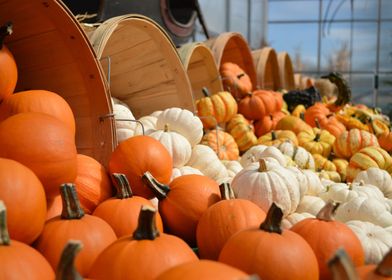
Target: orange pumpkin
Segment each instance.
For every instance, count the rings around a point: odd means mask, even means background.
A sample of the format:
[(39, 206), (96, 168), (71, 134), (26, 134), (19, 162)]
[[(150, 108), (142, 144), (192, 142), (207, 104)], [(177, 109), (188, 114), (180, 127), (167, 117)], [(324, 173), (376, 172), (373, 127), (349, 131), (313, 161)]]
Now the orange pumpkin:
[(240, 269), (250, 274), (257, 274), (261, 279), (288, 280), (286, 279), (299, 280), (318, 279), (319, 275), (317, 260), (315, 255), (311, 248), (302, 237), (290, 230), (281, 230), (280, 225), (283, 215), (282, 210), (273, 202), (265, 220), (259, 228), (255, 228), (243, 230), (234, 235), (227, 241), (222, 250), (219, 257), (219, 261)]
[(12, 23), (8, 23), (0, 27), (0, 103), (4, 99), (9, 96), (13, 93), (16, 86), (18, 75), (17, 66), (14, 58), (12, 54), (9, 50), (4, 44), (5, 37), (12, 33)]
[(265, 145), (269, 146), (278, 145), (288, 140), (295, 145), (298, 145), (298, 142), (297, 137), (294, 132), (293, 132), (289, 130), (278, 130), (276, 131), (274, 130), (264, 135), (259, 138), (258, 139), (258, 144)]
[(44, 113), (28, 112), (14, 115), (0, 123), (0, 157), (2, 157), (16, 160), (28, 167), (36, 174), (44, 186), (47, 198), (52, 198), (59, 194), (59, 186), (65, 182), (74, 182), (77, 170), (76, 148), (74, 136), (70, 130), (64, 123), (53, 117)]
[(203, 136), (201, 143), (210, 147), (217, 153), (219, 159), (224, 160), (237, 160), (239, 156), (239, 151), (238, 146), (236, 142), (232, 136), (228, 133), (221, 130), (211, 130)]
[(134, 231), (132, 236), (125, 236), (117, 240), (107, 247), (99, 256), (94, 263), (89, 274), (89, 278), (97, 280), (120, 279), (126, 280), (130, 279), (135, 280), (149, 280), (156, 279), (157, 276), (167, 270), (180, 264), (198, 260), (191, 248), (182, 240), (175, 236), (159, 232), (156, 227), (155, 222), (155, 215), (156, 211), (153, 207), (143, 206), (140, 211), (137, 229)]
[(196, 230), (199, 220), (207, 208), (220, 200), (220, 195), (219, 186), (216, 181), (206, 176), (193, 174), (180, 176), (176, 178), (168, 185), (161, 184), (147, 171), (142, 178), (154, 192), (159, 201), (158, 207), (164, 223), (165, 228), (168, 232), (177, 236), (183, 239), (191, 246), (196, 246)]
[(371, 264), (370, 265), (358, 266), (357, 265), (356, 270), (360, 278), (360, 279), (367, 280), (391, 280), (392, 278), (392, 249), (390, 249), (388, 253), (384, 256), (383, 260), (377, 265)]
[(75, 119), (71, 108), (67, 102), (59, 95), (53, 92), (42, 90), (30, 90), (15, 93), (2, 101), (0, 108), (0, 121), (1, 121), (13, 115), (24, 112), (36, 112), (45, 113), (54, 117), (61, 121), (63, 121), (75, 136)]
[(46, 220), (50, 220), (50, 219), (55, 217), (59, 215), (61, 215), (62, 209), (62, 202), (61, 195), (58, 195), (54, 197), (47, 200), (47, 211)]
[(203, 88), (204, 97), (200, 99), (196, 100), (196, 104), (197, 114), (202, 122), (204, 127), (208, 129), (216, 127), (219, 123), (223, 123), (227, 122), (236, 114), (238, 110), (238, 106), (236, 101), (230, 93), (226, 91), (219, 92), (215, 94), (211, 95), (206, 88)]
[(327, 266), (328, 260), (333, 257), (334, 253), (341, 247), (346, 251), (353, 261), (356, 266), (364, 265), (365, 255), (360, 241), (354, 232), (346, 225), (344, 223), (333, 220), (332, 215), (336, 208), (336, 206), (331, 203), (327, 203), (319, 212), (316, 218), (308, 218), (301, 221), (294, 225), (291, 230), (304, 238), (309, 244), (315, 253), (317, 258), (320, 272), (320, 279), (324, 280), (332, 278)]
[(238, 145), (239, 151), (243, 152), (248, 150), (251, 147), (257, 144), (257, 138), (254, 133), (253, 128), (249, 121), (245, 119), (244, 115), (238, 114), (237, 114), (227, 123), (226, 127), (226, 131), (228, 131), (233, 137)]
[(276, 112), (281, 111), (283, 105), (283, 101), (282, 94), (276, 92), (265, 90), (257, 90), (249, 93), (243, 98), (239, 101), (238, 108), (239, 112), (246, 118), (252, 120), (258, 120), (263, 118), (263, 117)]
[(35, 174), (30, 169), (16, 161), (8, 159), (0, 158), (0, 178), (1, 182), (0, 193), (0, 198), (7, 205), (8, 215), (8, 228), (11, 238), (25, 243), (30, 244), (39, 236), (44, 226), (46, 215), (46, 201), (44, 189), (41, 183)]
[[(107, 222), (112, 227), (118, 238), (132, 234), (137, 227), (137, 224), (140, 208), (144, 205), (154, 206), (151, 201), (139, 196), (133, 196), (131, 188), (125, 174), (112, 174), (117, 190), (117, 196), (107, 200), (98, 205), (92, 215), (99, 217)], [(157, 228), (161, 232), (163, 232), (163, 224), (160, 216), (157, 212), (156, 217)]]
[(388, 132), (386, 133), (381, 134), (378, 136), (378, 140), (380, 147), (389, 152), (392, 152), (392, 132)]
[(293, 131), (296, 135), (303, 131), (312, 130), (312, 127), (310, 126), (300, 118), (289, 115), (288, 116), (284, 116), (280, 121), (279, 120), (276, 126), (276, 130), (289, 130)]
[(142, 178), (143, 174), (148, 170), (156, 179), (165, 184), (169, 183), (173, 167), (173, 160), (166, 148), (157, 140), (149, 136), (140, 136), (142, 135), (129, 138), (121, 142), (112, 153), (109, 162), (109, 169), (110, 173), (120, 173), (125, 175), (129, 181), (135, 195), (138, 195), (150, 199), (154, 197), (154, 193), (143, 183)]
[[(7, 217), (6, 208), (3, 201), (0, 200), (0, 269), (1, 273), (0, 278), (5, 280), (12, 279), (21, 279), (44, 280), (53, 280), (55, 277), (53, 269), (41, 254), (31, 247), (24, 243), (11, 239), (8, 233), (7, 224)], [(31, 221), (27, 220), (24, 222), (28, 223)]]
[(179, 265), (167, 270), (158, 276), (155, 280), (180, 280), (184, 279), (191, 280), (207, 279), (222, 280), (227, 280), (250, 279), (248, 274), (240, 270), (219, 262), (208, 260), (201, 260), (199, 261), (190, 262)]
[(73, 184), (63, 184), (61, 187), (61, 193), (63, 204), (63, 209), (62, 214), (46, 222), (45, 226), (41, 234), (37, 240), (35, 246), (49, 262), (53, 269), (57, 268), (60, 258), (62, 250), (70, 239), (80, 240), (84, 246), (84, 250), (76, 257), (76, 267), (82, 276), (87, 276), (94, 261), (105, 248), (117, 239), (113, 229), (103, 220), (97, 217), (86, 214), (83, 211), (78, 200), (75, 188)]
[(286, 114), (281, 111), (276, 112), (263, 117), (262, 119), (258, 120), (254, 123), (255, 131), (256, 136), (259, 137), (264, 135), (272, 130), (275, 130), (277, 124)]
[(113, 193), (111, 182), (109, 177), (106, 171), (105, 167), (92, 157), (80, 154), (77, 154), (77, 175), (75, 181), (74, 181), (80, 202), (83, 209), (87, 214), (91, 214), (97, 206), (99, 204), (105, 200), (111, 197)]
[(351, 182), (356, 176), (360, 171), (368, 169), (370, 167), (377, 167), (385, 170), (389, 173), (392, 173), (392, 158), (386, 151), (379, 147), (372, 146), (368, 147), (362, 149), (353, 155), (350, 159), (349, 164), (347, 168), (347, 179), (346, 177), (347, 182)]
[(256, 227), (265, 219), (265, 212), (255, 204), (249, 200), (243, 199), (235, 199), (231, 186), (225, 183), (219, 186), (222, 200), (209, 207), (204, 213), (198, 222), (196, 235), (200, 258), (205, 258), (213, 260), (217, 260), (220, 252), (227, 240), (234, 234), (241, 230)]
[(229, 62), (226, 62), (221, 65), (220, 69), (220, 73), (222, 77), (223, 87), (224, 85), (225, 90), (229, 91), (235, 98), (239, 99), (246, 94), (252, 91), (253, 87), (251, 80), (247, 73), (241, 68), (237, 64)]

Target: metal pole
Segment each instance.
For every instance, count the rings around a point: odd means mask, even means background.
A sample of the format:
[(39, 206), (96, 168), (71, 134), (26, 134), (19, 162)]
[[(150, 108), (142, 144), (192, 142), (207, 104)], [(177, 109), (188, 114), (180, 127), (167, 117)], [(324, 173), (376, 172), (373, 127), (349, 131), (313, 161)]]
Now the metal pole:
[(248, 7), (247, 5), (247, 40), (250, 47), (251, 44), (251, 0), (248, 0), (247, 3)]
[(231, 0), (226, 0), (226, 7), (225, 12), (226, 10), (225, 23), (225, 28), (226, 30), (224, 31), (229, 31), (230, 29), (230, 20), (231, 6), (230, 8), (231, 4)]
[(319, 77), (321, 74), (321, 46), (322, 24), (323, 20), (322, 15), (322, 0), (319, 0), (319, 17), (318, 26), (319, 24), (318, 33), (318, 40), (317, 59), (317, 71)]
[(374, 86), (373, 99), (374, 107), (378, 107), (378, 91), (379, 93), (378, 87), (380, 60), (380, 43), (381, 23), (381, 0), (378, 0), (378, 9), (377, 28), (377, 35), (376, 60), (376, 65), (374, 77)]
[[(262, 42), (263, 44), (267, 44), (268, 42), (268, 0), (263, 0), (262, 5), (262, 28), (263, 32), (262, 35)], [(262, 46), (260, 47), (265, 47), (263, 46)]]

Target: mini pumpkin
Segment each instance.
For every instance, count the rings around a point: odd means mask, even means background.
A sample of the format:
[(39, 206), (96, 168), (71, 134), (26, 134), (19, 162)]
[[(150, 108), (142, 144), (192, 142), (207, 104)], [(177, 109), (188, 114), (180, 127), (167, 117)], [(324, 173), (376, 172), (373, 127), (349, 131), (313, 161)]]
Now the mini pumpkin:
[(353, 181), (354, 182), (358, 182), (356, 183), (362, 182), (366, 184), (370, 184), (375, 186), (381, 190), (386, 198), (392, 199), (392, 179), (390, 174), (384, 170), (375, 167), (371, 167), (358, 173)]
[(273, 130), (275, 130), (276, 126), (280, 119), (281, 119), (285, 116), (286, 116), (282, 111), (278, 111), (278, 112), (273, 113), (263, 117), (262, 119), (258, 120), (254, 123), (256, 137), (260, 137)]
[(297, 117), (289, 115), (284, 117), (278, 122), (276, 126), (276, 130), (289, 130), (293, 131), (296, 135), (303, 131), (311, 131), (312, 127), (310, 126), (305, 122), (301, 119)]
[(252, 120), (258, 120), (263, 118), (263, 117), (273, 113), (278, 112), (281, 110), (283, 103), (282, 95), (280, 93), (271, 91), (263, 90), (257, 90), (247, 94), (247, 95), (239, 101), (238, 105), (238, 109), (239, 113), (243, 114), (245, 118)]
[(203, 124), (204, 128), (208, 129), (215, 128), (218, 124), (227, 122), (236, 114), (238, 110), (238, 106), (236, 101), (230, 93), (226, 91), (218, 92), (211, 95), (206, 88), (203, 88), (204, 97), (200, 99), (196, 100), (196, 104), (197, 114), (201, 120)]
[(314, 157), (316, 171), (336, 171), (336, 167), (334, 163), (328, 159), (319, 154), (313, 154), (313, 159)]
[(217, 129), (219, 130), (211, 130), (206, 133), (203, 137), (201, 143), (210, 147), (217, 153), (219, 159), (224, 160), (237, 160), (239, 156), (239, 150), (236, 142), (232, 136), (228, 133), (224, 131)]
[(315, 164), (313, 156), (305, 149), (299, 146), (294, 145), (291, 141), (283, 141), (285, 142), (275, 144), (275, 148), (276, 147), (285, 155), (292, 159), (299, 168), (304, 169), (308, 169), (315, 170)]
[(378, 136), (378, 141), (380, 146), (385, 150), (389, 152), (392, 152), (392, 132), (386, 132), (388, 133), (383, 133)]
[(298, 137), (298, 144), (307, 150), (312, 154), (319, 154), (327, 158), (331, 154), (332, 146), (335, 141), (335, 137), (326, 130), (321, 129), (314, 127), (312, 132), (308, 131), (304, 131), (299, 133), (297, 137)]
[(274, 130), (258, 138), (258, 144), (269, 146), (276, 146), (284, 142), (289, 141), (295, 145), (298, 145), (298, 142), (297, 137), (294, 132), (293, 132), (289, 130), (278, 130), (276, 131)]
[(238, 146), (240, 152), (242, 152), (246, 151), (251, 147), (257, 144), (257, 138), (254, 133), (253, 129), (249, 121), (245, 119), (244, 115), (238, 114), (237, 114), (227, 123), (226, 127), (226, 131), (227, 131), (232, 135), (236, 142)]
[(354, 154), (363, 148), (371, 146), (379, 146), (376, 136), (364, 130), (352, 129), (344, 132), (337, 137), (333, 147), (334, 152), (337, 157), (346, 158), (348, 159)]
[(243, 97), (247, 93), (252, 91), (253, 87), (251, 80), (248, 74), (240, 67), (236, 64), (231, 62), (226, 62), (221, 65), (219, 70), (222, 77), (222, 81), (225, 89), (230, 92), (235, 98), (239, 99)]

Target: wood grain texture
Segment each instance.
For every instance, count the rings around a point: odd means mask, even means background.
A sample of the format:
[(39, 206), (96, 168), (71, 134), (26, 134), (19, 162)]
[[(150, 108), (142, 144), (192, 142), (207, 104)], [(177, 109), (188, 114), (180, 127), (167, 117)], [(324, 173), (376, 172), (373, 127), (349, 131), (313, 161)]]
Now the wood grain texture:
[(257, 74), (258, 86), (261, 89), (277, 90), (281, 88), (281, 82), (279, 72), (279, 68), (278, 64), (277, 55), (274, 49), (270, 47), (265, 47), (260, 49), (252, 51), (252, 55), (253, 59), (256, 69)]

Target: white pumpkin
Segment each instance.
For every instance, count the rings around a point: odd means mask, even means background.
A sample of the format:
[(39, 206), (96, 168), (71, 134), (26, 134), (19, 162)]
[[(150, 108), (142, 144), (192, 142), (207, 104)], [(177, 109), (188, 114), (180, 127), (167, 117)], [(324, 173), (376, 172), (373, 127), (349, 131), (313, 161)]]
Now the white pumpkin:
[(191, 146), (189, 142), (185, 137), (178, 133), (170, 130), (171, 129), (166, 125), (164, 130), (156, 130), (148, 135), (153, 138), (158, 140), (167, 149), (173, 160), (173, 167), (181, 167), (185, 165), (189, 160), (191, 156), (192, 150)]
[(355, 198), (358, 197), (372, 198), (384, 203), (385, 199), (382, 192), (376, 187), (372, 185), (359, 183), (353, 183), (349, 184), (341, 183), (334, 183), (326, 187), (326, 191), (319, 194), (320, 197), (325, 201), (332, 200), (336, 202), (343, 203)]
[(150, 114), (150, 116), (157, 117), (164, 111), (161, 110), (156, 110), (158, 111), (154, 111), (154, 112)]
[(135, 135), (148, 135), (156, 130), (156, 125), (157, 119), (155, 116), (147, 115), (149, 116), (144, 116), (138, 119), (138, 121), (136, 124), (135, 131)]
[(299, 184), (294, 174), (283, 167), (275, 164), (271, 164), (263, 159), (258, 163), (254, 163), (245, 168), (234, 177), (231, 184), (236, 197), (250, 200), (267, 212), (272, 203), (275, 202), (282, 210), (285, 216), (286, 216), (295, 211), (299, 203), (301, 194)]
[(285, 155), (292, 159), (300, 169), (308, 169), (315, 170), (315, 163), (312, 155), (305, 149), (299, 146), (294, 145), (291, 141), (284, 141), (284, 142), (276, 144), (275, 146)]
[(300, 184), (301, 193), (301, 197), (305, 195), (317, 195), (322, 192), (325, 191), (325, 187), (321, 184), (321, 180), (315, 172), (311, 170), (304, 170), (300, 169), (297, 167), (288, 167), (288, 171), (289, 170), (295, 173), (298, 180)]
[(193, 174), (204, 175), (201, 171), (197, 169), (190, 166), (184, 166), (177, 168), (173, 168), (171, 177), (170, 181), (171, 181), (176, 178), (183, 175)]
[(269, 146), (261, 145), (255, 145), (246, 151), (241, 157), (240, 162), (243, 167), (246, 167), (251, 164), (255, 162), (258, 162), (258, 159), (260, 159), (260, 154)]
[(226, 168), (220, 160), (216, 154), (213, 149), (206, 145), (198, 144), (193, 147), (190, 159), (186, 165), (190, 166), (199, 170), (205, 175), (217, 181), (223, 178), (228, 177), (228, 173)]
[(309, 213), (315, 216), (317, 216), (317, 215), (321, 209), (325, 206), (326, 202), (322, 199), (320, 197), (308, 195), (305, 195), (301, 200), (296, 210), (297, 213)]
[(307, 218), (315, 218), (315, 215), (308, 213), (305, 212), (301, 213), (294, 212), (282, 220), (281, 227), (283, 229), (289, 229), (297, 223)]
[(118, 143), (119, 143), (135, 135), (136, 122), (131, 120), (135, 120), (135, 118), (132, 113), (127, 104), (117, 99), (112, 99), (112, 105), (115, 122), (116, 131), (117, 139)]
[(351, 200), (340, 205), (337, 209), (335, 215), (336, 220), (347, 222), (351, 220), (355, 220), (366, 221), (373, 223), (382, 227), (392, 226), (392, 214), (387, 211), (385, 204), (374, 198), (368, 198), (363, 196), (361, 197), (357, 197)]
[(228, 172), (228, 176), (233, 178), (235, 175), (243, 169), (242, 165), (236, 160), (221, 160), (221, 161), (226, 168)]
[(358, 182), (362, 181), (366, 184), (370, 184), (375, 186), (379, 188), (383, 193), (385, 197), (390, 198), (392, 199), (392, 180), (391, 175), (386, 171), (375, 167), (371, 167), (366, 170), (364, 170), (358, 173), (354, 180), (354, 182)]
[(385, 254), (389, 252), (392, 247), (392, 232), (390, 232), (384, 228), (369, 222), (354, 220), (346, 223), (353, 231), (357, 236), (361, 243), (365, 253), (365, 264), (378, 264), (383, 258)]
[(156, 127), (163, 130), (166, 124), (170, 125), (171, 130), (177, 132), (187, 138), (191, 145), (193, 147), (201, 141), (203, 134), (203, 125), (200, 119), (191, 112), (191, 111), (184, 109), (174, 107), (166, 109), (157, 116), (157, 120)]

